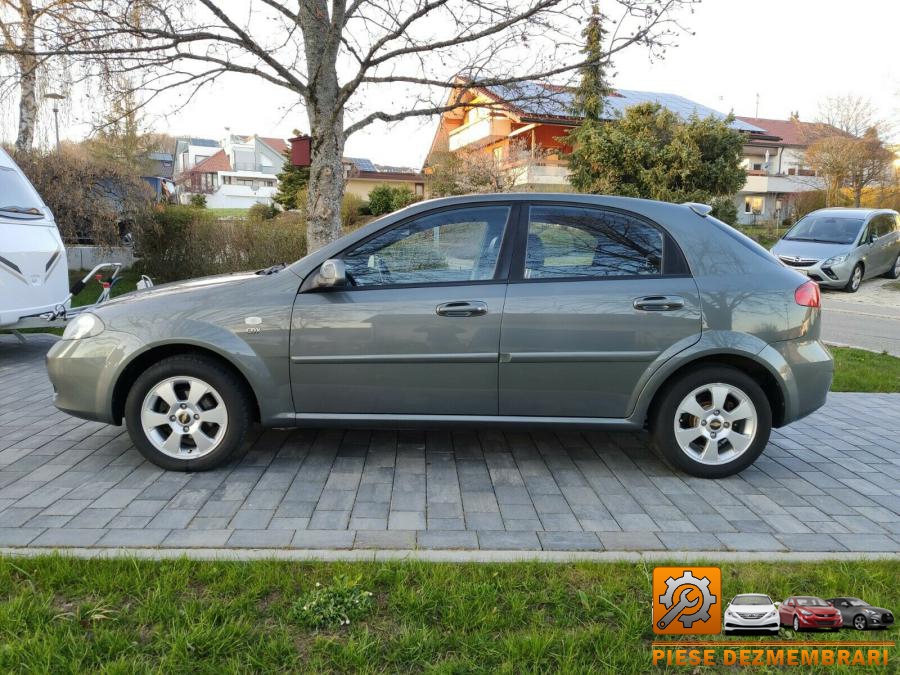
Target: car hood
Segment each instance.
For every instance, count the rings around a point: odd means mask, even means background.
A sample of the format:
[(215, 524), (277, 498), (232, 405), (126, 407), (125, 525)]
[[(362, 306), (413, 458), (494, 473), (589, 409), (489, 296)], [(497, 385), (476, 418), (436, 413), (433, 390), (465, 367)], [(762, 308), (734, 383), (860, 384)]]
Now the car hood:
[(787, 240), (781, 239), (772, 249), (773, 253), (780, 256), (788, 256), (809, 259), (823, 260), (834, 256), (848, 253), (853, 249), (852, 245), (824, 243), (805, 241)]
[(777, 609), (776, 608), (773, 603), (772, 605), (731, 605), (730, 610), (735, 612), (744, 613), (753, 613), (766, 614)]
[(857, 607), (845, 608), (843, 609), (864, 610), (870, 610), (884, 614), (893, 614), (892, 611), (885, 608), (869, 606), (863, 607)]
[(838, 613), (837, 609), (833, 607), (816, 607), (804, 606), (796, 608), (799, 610), (804, 610), (812, 612), (815, 616), (824, 616), (828, 617), (832, 616), (836, 613)]
[(266, 276), (250, 272), (243, 272), (204, 277), (158, 285), (144, 290), (133, 291), (117, 297), (99, 306), (98, 309), (110, 307), (115, 307), (126, 304), (168, 296), (189, 293), (193, 293), (218, 287), (243, 283), (249, 283), (267, 278)]

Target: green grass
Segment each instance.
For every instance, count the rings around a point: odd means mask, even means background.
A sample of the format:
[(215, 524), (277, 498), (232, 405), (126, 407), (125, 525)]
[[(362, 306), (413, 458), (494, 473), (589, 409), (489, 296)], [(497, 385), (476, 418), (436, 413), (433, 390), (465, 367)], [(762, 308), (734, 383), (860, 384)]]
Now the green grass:
[[(478, 673), (567, 672), (634, 673), (658, 672), (650, 666), (650, 580), (653, 564), (553, 564), (531, 563), (498, 564), (229, 562), (105, 560), (82, 560), (51, 556), (28, 559), (0, 557), (0, 672), (204, 673), (259, 672), (405, 672)], [(852, 594), (895, 610), (900, 604), (900, 561), (805, 564), (767, 563), (731, 564), (723, 566), (724, 597), (741, 592), (765, 592), (779, 599), (798, 592), (826, 596)], [(309, 603), (310, 594), (330, 586), (336, 577), (353, 578), (360, 589), (372, 592), (372, 604), (346, 626), (318, 629), (298, 616), (298, 602)], [(784, 629), (782, 640), (893, 639), (895, 634), (796, 634)], [(852, 672), (846, 668), (804, 672)]]
[(207, 211), (215, 217), (220, 218), (246, 217), (248, 213), (248, 209), (244, 208), (208, 208)]
[(738, 225), (734, 228), (751, 238), (764, 247), (770, 249), (786, 231), (785, 227), (777, 230), (773, 228), (762, 226), (748, 226)]
[(831, 390), (836, 391), (888, 393), (900, 393), (900, 358), (859, 349), (839, 347), (829, 347), (835, 361), (835, 375)]

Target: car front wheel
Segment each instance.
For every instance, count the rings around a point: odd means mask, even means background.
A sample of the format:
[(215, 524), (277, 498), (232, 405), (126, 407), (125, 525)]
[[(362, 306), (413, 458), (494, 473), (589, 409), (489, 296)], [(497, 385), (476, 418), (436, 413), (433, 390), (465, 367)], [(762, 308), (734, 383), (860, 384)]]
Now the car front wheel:
[(853, 620), (853, 625), (855, 629), (860, 630), (865, 630), (867, 627), (867, 621), (865, 617), (861, 615), (856, 615)]
[(900, 254), (898, 254), (892, 266), (889, 270), (884, 276), (890, 279), (896, 279), (900, 278)]
[(854, 293), (859, 290), (864, 274), (863, 265), (858, 263), (854, 268), (848, 281), (844, 287), (844, 290), (849, 293)]
[(651, 429), (655, 446), (660, 454), (669, 464), (694, 476), (705, 478), (720, 478), (738, 473), (754, 462), (764, 449), (770, 434), (772, 422), (770, 405), (760, 386), (749, 376), (737, 369), (726, 366), (705, 366), (679, 379), (665, 390), (651, 418)]
[(795, 632), (800, 632), (801, 628), (800, 627), (799, 621), (797, 616), (794, 616), (793, 621), (793, 628)]
[(252, 420), (250, 400), (243, 382), (228, 368), (213, 359), (198, 355), (182, 355), (165, 359), (150, 367), (137, 378), (128, 395), (125, 407), (125, 418), (129, 434), (135, 446), (150, 461), (165, 469), (183, 471), (199, 471), (214, 468), (226, 462), (242, 444)]

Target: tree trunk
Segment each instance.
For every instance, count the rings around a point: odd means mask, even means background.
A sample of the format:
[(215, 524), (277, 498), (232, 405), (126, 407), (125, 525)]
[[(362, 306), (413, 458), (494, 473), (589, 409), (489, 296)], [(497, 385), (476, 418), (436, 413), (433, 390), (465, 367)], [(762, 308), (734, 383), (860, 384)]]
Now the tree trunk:
[(856, 184), (854, 187), (854, 195), (855, 207), (858, 208), (861, 206), (862, 195), (863, 189), (862, 185)]
[(312, 252), (333, 241), (341, 236), (341, 206), (345, 185), (342, 163), (344, 145), (343, 114), (332, 108), (321, 113), (310, 110), (309, 114), (311, 125), (311, 147), (312, 153), (307, 196), (307, 251)]
[(15, 147), (18, 152), (29, 152), (33, 147), (38, 107), (36, 87), (37, 77), (37, 60), (33, 53), (35, 49), (34, 18), (31, 0), (23, 0), (21, 6), (21, 16), (23, 27), (23, 38), (21, 46), (23, 52), (27, 52), (16, 58), (19, 70), (20, 94), (19, 119), (18, 132)]

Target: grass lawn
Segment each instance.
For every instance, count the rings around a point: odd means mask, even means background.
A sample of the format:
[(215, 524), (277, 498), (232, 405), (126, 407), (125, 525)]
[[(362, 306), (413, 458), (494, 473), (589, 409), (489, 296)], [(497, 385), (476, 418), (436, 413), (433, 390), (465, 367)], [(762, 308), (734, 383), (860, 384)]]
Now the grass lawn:
[(829, 347), (835, 361), (835, 374), (831, 391), (894, 393), (900, 392), (900, 358), (885, 354), (881, 354), (853, 348)]
[[(653, 563), (503, 564), (230, 562), (105, 560), (81, 560), (50, 556), (31, 559), (0, 558), (0, 672), (97, 672), (114, 673), (169, 672), (221, 673), (240, 672), (571, 672), (630, 673), (662, 672), (651, 667), (650, 579)], [(724, 564), (723, 570), (724, 597), (741, 592), (765, 592), (778, 599), (801, 593), (859, 596), (876, 606), (900, 607), (900, 561), (861, 562)], [(896, 629), (886, 633), (780, 633), (783, 640), (823, 640), (895, 639)], [(325, 621), (350, 593), (362, 598), (348, 626)], [(846, 667), (802, 672), (862, 672)], [(672, 669), (667, 672), (719, 672), (714, 669)], [(343, 592), (328, 597), (337, 577)]]
[(771, 248), (787, 230), (784, 228), (777, 229), (761, 226), (750, 226), (736, 225), (735, 229), (753, 239), (758, 243), (767, 249)]
[(246, 217), (249, 209), (243, 208), (208, 208), (207, 211), (216, 217), (223, 218)]

